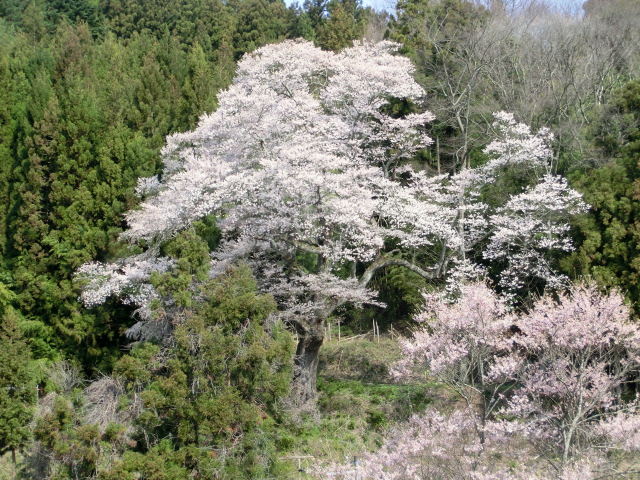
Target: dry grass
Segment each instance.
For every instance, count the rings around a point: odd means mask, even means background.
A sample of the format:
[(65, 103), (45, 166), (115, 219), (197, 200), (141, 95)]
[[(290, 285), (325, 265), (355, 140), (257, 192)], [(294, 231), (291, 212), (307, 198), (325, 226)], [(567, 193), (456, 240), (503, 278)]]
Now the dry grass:
[(102, 433), (109, 424), (115, 423), (126, 426), (130, 426), (133, 421), (140, 412), (142, 407), (141, 402), (138, 396), (134, 396), (133, 402), (128, 403), (124, 409), (122, 399), (125, 394), (123, 385), (116, 378), (105, 376), (91, 383), (84, 391), (86, 402), (85, 419), (87, 423), (96, 424)]

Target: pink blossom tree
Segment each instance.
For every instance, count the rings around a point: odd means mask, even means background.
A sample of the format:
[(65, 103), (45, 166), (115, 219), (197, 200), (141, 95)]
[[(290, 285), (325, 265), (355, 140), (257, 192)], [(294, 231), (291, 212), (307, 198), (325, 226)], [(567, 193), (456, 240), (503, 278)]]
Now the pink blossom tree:
[[(481, 282), (461, 287), (461, 298), (452, 303), (443, 297), (430, 297), (419, 318), (426, 326), (403, 344), (404, 359), (396, 366), (396, 375), (402, 378), (419, 371), (428, 372), (453, 388), (465, 401), (469, 413), (466, 420), (474, 425), (479, 453), (492, 442), (526, 438), (555, 465), (561, 478), (580, 477), (576, 472), (590, 468), (585, 462), (580, 463), (580, 454), (614, 448), (635, 453), (640, 449), (638, 428), (640, 424), (639, 405), (636, 400), (625, 401), (622, 392), (624, 384), (636, 377), (640, 368), (640, 328), (629, 320), (629, 310), (618, 291), (603, 295), (594, 286), (574, 285), (566, 292), (555, 296), (548, 294), (539, 299), (527, 313), (509, 313), (494, 292)], [(405, 428), (414, 435), (419, 422), (415, 421)], [(469, 431), (469, 425), (454, 421), (462, 431)], [(392, 457), (382, 469), (394, 470)], [(423, 432), (419, 434), (431, 438), (434, 434)]]
[(624, 418), (629, 427), (638, 425), (637, 402), (623, 402), (621, 390), (625, 383), (636, 377), (640, 368), (640, 328), (629, 320), (630, 311), (621, 294), (615, 291), (603, 296), (595, 286), (575, 285), (568, 292), (561, 294), (557, 300), (551, 295), (546, 295), (537, 301), (531, 311), (521, 316), (516, 323), (518, 334), (513, 337), (513, 357), (526, 359), (518, 368), (504, 374), (517, 379), (519, 385), (503, 413), (527, 420), (526, 427), (531, 437), (559, 447), (562, 466), (568, 465), (570, 459), (578, 450), (589, 446), (594, 431), (606, 424), (614, 424)]
[[(413, 416), (407, 423), (390, 430), (382, 446), (378, 451), (361, 454), (356, 465), (331, 463), (317, 466), (312, 473), (319, 479), (329, 478), (347, 480), (358, 478), (365, 480), (447, 480), (451, 479), (468, 480), (543, 480), (523, 464), (517, 469), (505, 462), (485, 460), (491, 454), (495, 459), (501, 458), (505, 448), (509, 446), (500, 435), (489, 436), (484, 444), (480, 443), (477, 434), (476, 412), (471, 409), (461, 409), (446, 415), (432, 410), (420, 415)], [(511, 445), (510, 455), (526, 455), (530, 459), (530, 452), (515, 450)]]
[(203, 117), (195, 130), (168, 137), (163, 153), (165, 167), (161, 177), (140, 180), (138, 192), (144, 198), (140, 208), (126, 215), (129, 227), (122, 237), (147, 248), (142, 254), (108, 265), (97, 263), (84, 265), (79, 272), (87, 284), (82, 297), (87, 305), (97, 304), (114, 294), (139, 307), (140, 322), (131, 331), (143, 338), (171, 330), (170, 317), (152, 319), (150, 307), (161, 295), (147, 282), (152, 270), (171, 271), (172, 261), (160, 257), (161, 244), (206, 215), (215, 215), (223, 239), (219, 249), (212, 253), (211, 276), (223, 272), (228, 264), (241, 259), (251, 264), (265, 289), (277, 298), (281, 315), (298, 333), (294, 386), (301, 405), (314, 403), (318, 353), (323, 341), (325, 319), (343, 303), (376, 303), (374, 293), (367, 288), (377, 271), (392, 265), (403, 266), (433, 281), (451, 273), (453, 259), (464, 260), (465, 253), (490, 234), (492, 212), (478, 201), (478, 191), (504, 163), (548, 163), (547, 133), (534, 134), (507, 114), (498, 115), (497, 122), (505, 125), (505, 138), (490, 145), (488, 152), (493, 159), (487, 167), (450, 176), (430, 177), (426, 172), (414, 170), (405, 162), (431, 143), (422, 128), (433, 116), (427, 112), (397, 118), (387, 113), (394, 98), (420, 105), (424, 92), (414, 80), (410, 60), (394, 54), (395, 45), (387, 42), (357, 45), (338, 54), (317, 49), (307, 42), (289, 41), (259, 49), (239, 62), (236, 78), (229, 89), (219, 94), (219, 110)]
[(515, 317), (506, 309), (506, 302), (500, 298), (482, 281), (461, 286), (459, 299), (453, 303), (443, 295), (427, 295), (425, 309), (415, 317), (424, 327), (414, 332), (413, 338), (402, 342), (403, 359), (395, 365), (393, 372), (396, 378), (408, 378), (418, 373), (432, 375), (447, 385), (464, 400), (473, 420), (480, 445), (484, 445), (486, 423), (494, 414), (504, 393), (508, 391), (513, 382), (501, 373), (506, 369), (510, 372), (514, 366), (509, 363), (514, 360), (509, 356), (511, 345), (509, 333)]

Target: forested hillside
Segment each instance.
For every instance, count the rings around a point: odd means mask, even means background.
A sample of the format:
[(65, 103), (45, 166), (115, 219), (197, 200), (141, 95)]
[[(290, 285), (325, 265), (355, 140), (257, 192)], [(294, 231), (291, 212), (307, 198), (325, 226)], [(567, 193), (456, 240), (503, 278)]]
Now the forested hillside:
[(313, 0), (287, 5), (281, 0), (0, 0), (0, 455), (0, 478), (86, 479), (440, 478), (444, 479), (553, 478), (637, 478), (640, 467), (640, 405), (637, 400), (640, 345), (640, 5), (637, 0), (588, 0), (580, 9), (563, 10), (560, 1), (399, 0), (393, 11), (379, 12), (352, 0)]

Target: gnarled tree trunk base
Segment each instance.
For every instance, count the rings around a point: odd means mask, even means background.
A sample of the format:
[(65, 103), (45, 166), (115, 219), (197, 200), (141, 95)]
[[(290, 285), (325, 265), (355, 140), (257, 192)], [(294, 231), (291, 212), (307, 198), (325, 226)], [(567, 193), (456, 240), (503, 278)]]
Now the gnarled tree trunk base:
[(292, 386), (290, 397), (290, 403), (292, 408), (303, 414), (307, 413), (313, 415), (317, 415), (317, 401), (318, 397), (317, 388), (317, 379), (319, 355), (319, 351), (323, 343), (324, 337), (322, 328), (318, 328), (310, 330), (299, 329), (298, 332), (299, 337), (294, 362), (294, 368)]

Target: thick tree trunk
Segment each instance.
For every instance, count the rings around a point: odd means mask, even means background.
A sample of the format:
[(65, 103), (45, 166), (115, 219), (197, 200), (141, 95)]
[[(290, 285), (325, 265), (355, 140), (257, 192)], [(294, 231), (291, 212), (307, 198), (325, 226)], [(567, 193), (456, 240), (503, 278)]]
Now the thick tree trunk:
[(299, 338), (294, 361), (294, 372), (292, 390), (291, 396), (295, 406), (305, 410), (313, 411), (316, 407), (317, 395), (317, 377), (319, 354), (324, 338), (324, 333), (322, 327), (322, 324), (312, 329), (297, 328)]
[(16, 478), (17, 470), (17, 466), (16, 449), (12, 447), (11, 451), (12, 457), (12, 479), (15, 480)]

